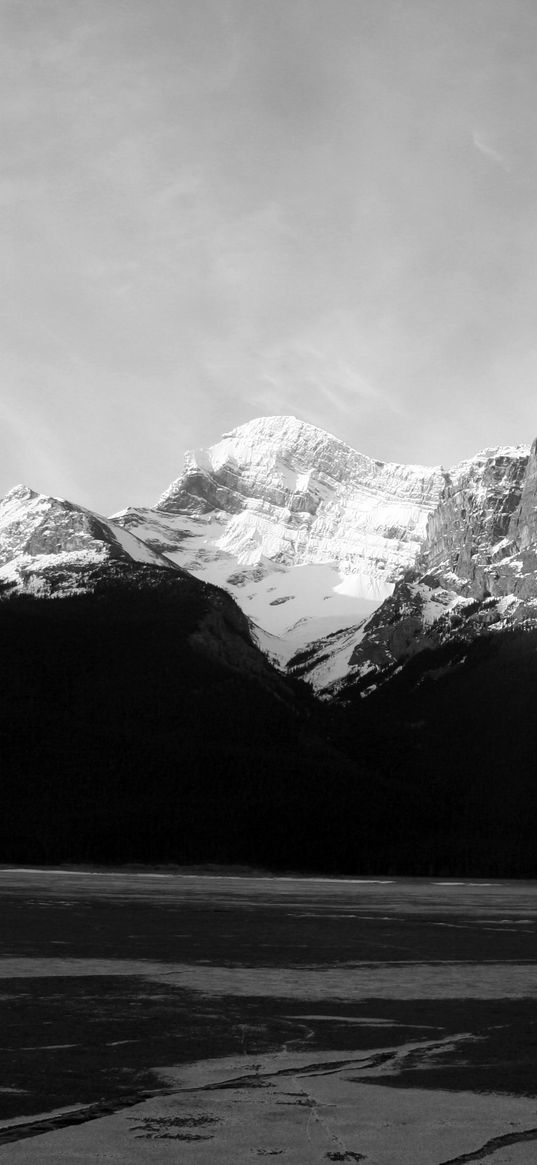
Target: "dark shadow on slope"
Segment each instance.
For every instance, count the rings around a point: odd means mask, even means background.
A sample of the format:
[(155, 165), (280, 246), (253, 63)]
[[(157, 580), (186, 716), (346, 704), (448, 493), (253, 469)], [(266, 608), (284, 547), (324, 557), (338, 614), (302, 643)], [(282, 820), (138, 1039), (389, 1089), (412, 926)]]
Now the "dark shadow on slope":
[(336, 713), (340, 747), (367, 767), (373, 765), (383, 779), (406, 789), (409, 798), (398, 825), (387, 805), (385, 838), (379, 840), (379, 868), (414, 874), (456, 874), (506, 876), (535, 876), (537, 872), (536, 830), (537, 826), (537, 630), (517, 629), (484, 634), (470, 643), (452, 644), (417, 656), (379, 690), (366, 699), (347, 693), (348, 705)]
[(165, 570), (140, 568), (100, 586), (95, 594), (60, 600), (12, 599), (0, 603), (1, 719), (0, 857), (4, 862), (104, 862), (247, 863), (268, 868), (371, 874), (537, 876), (537, 632), (525, 629), (483, 635), (468, 645), (451, 645), (416, 656), (382, 688), (365, 699), (351, 693), (344, 708), (323, 706), (300, 684), (281, 677), (252, 645), (244, 617), (225, 593)]
[(1, 698), (0, 750), (2, 767), (0, 798), (0, 855), (5, 862), (247, 862), (271, 867), (341, 865), (340, 855), (357, 840), (345, 827), (350, 803), (362, 823), (371, 782), (356, 782), (356, 769), (327, 741), (324, 723), (310, 694), (296, 682), (284, 680), (250, 643), (246, 621), (227, 595), (171, 572), (138, 570), (139, 586), (129, 578), (109, 583), (95, 594), (60, 600), (10, 599), (0, 604)]

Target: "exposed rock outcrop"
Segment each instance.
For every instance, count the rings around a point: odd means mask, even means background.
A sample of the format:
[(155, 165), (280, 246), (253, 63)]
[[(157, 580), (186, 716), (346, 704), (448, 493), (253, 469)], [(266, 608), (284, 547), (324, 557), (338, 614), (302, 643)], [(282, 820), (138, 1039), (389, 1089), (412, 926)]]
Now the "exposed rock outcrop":
[(363, 692), (371, 689), (416, 654), (457, 638), (466, 643), (481, 634), (522, 623), (531, 624), (537, 622), (537, 442), (530, 451), (526, 446), (486, 450), (445, 473), (445, 484), (437, 507), (429, 517), (425, 536), (413, 569), (404, 573), (391, 594), (370, 617), (339, 637), (325, 638), (290, 661), (291, 671), (308, 679), (326, 696), (344, 692), (357, 683)]
[(458, 465), (446, 475), (446, 483), (437, 508), (428, 521), (425, 537), (417, 563), (417, 569), (428, 573), (446, 585), (454, 586), (458, 593), (480, 598), (491, 592), (496, 570), (493, 564), (499, 553), (505, 546), (514, 519), (519, 512), (527, 472), (529, 453), (527, 447), (484, 450), (475, 457)]

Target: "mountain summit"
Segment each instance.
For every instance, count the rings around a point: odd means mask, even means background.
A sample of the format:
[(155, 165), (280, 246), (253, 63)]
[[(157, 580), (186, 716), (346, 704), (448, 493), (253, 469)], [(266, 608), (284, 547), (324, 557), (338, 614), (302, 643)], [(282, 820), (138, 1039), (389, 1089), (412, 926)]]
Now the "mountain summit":
[(40, 494), (26, 486), (20, 485), (11, 490), (0, 502), (0, 583), (11, 593), (17, 589), (41, 595), (81, 592), (92, 589), (91, 576), (97, 569), (119, 563), (142, 564), (172, 568), (172, 564), (122, 527), (82, 507), (65, 500)]
[(260, 644), (282, 662), (306, 642), (355, 623), (392, 592), (395, 582), (415, 560), (424, 537), (428, 518), (437, 505), (446, 479), (441, 469), (389, 464), (365, 456), (333, 436), (292, 416), (261, 417), (233, 430), (210, 448), (187, 453), (182, 473), (163, 494), (154, 509), (127, 509), (113, 519), (197, 576), (207, 578), (230, 591), (256, 626)]
[(157, 509), (166, 513), (227, 514), (231, 520), (219, 543), (244, 565), (255, 565), (265, 557), (287, 566), (332, 562), (339, 570), (343, 581), (351, 579), (352, 592), (376, 601), (389, 593), (402, 568), (413, 561), (424, 535), (428, 515), (437, 504), (444, 481), (441, 470), (382, 463), (361, 454), (333, 436), (292, 416), (261, 417), (228, 433), (211, 448), (186, 454), (184, 471), (157, 502)]
[(465, 628), (503, 626), (537, 617), (537, 445), (487, 449), (449, 469), (385, 463), (362, 454), (330, 434), (293, 416), (260, 417), (232, 430), (209, 448), (186, 453), (183, 469), (152, 508), (129, 508), (107, 520), (67, 501), (38, 494), (19, 486), (0, 503), (0, 581), (9, 593), (64, 594), (91, 590), (102, 571), (143, 565), (181, 571), (228, 591), (248, 618), (254, 639), (267, 656), (329, 696), (355, 682), (368, 689), (410, 656), (451, 636), (465, 614)]

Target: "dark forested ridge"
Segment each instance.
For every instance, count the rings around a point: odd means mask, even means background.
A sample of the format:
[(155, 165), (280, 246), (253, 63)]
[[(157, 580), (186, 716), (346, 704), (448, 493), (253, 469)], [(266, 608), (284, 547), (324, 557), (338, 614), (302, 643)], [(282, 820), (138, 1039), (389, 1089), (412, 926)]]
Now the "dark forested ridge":
[(91, 594), (62, 599), (11, 598), (0, 603), (1, 695), (0, 740), (0, 860), (11, 862), (221, 862), (350, 873), (537, 875), (537, 632), (523, 630), (485, 635), (459, 652), (452, 646), (415, 657), (393, 680), (365, 700), (356, 695), (341, 707), (318, 703), (303, 686), (281, 679), (252, 647), (244, 620), (236, 619), (229, 600), (215, 598), (215, 590), (153, 572), (151, 586), (126, 586), (120, 578)]
[[(241, 615), (230, 639), (213, 630), (212, 644), (201, 630), (214, 619), (215, 590), (161, 575), (150, 589), (108, 585), (96, 594), (56, 600), (13, 597), (0, 604), (1, 686), (0, 754), (1, 765), (0, 861), (188, 862), (252, 862), (276, 865), (319, 864), (319, 837), (328, 829), (327, 851), (335, 861), (349, 797), (358, 795), (354, 768), (328, 741), (308, 690), (283, 680), (243, 636), (246, 622)], [(223, 595), (229, 619), (239, 610)]]
[(340, 748), (367, 765), (373, 762), (380, 777), (405, 788), (406, 802), (398, 835), (395, 822), (384, 851), (387, 864), (391, 840), (397, 868), (404, 872), (517, 876), (537, 876), (537, 630), (521, 628), (483, 634), (472, 642), (452, 642), (436, 650), (420, 653), (386, 684), (364, 701), (357, 693), (340, 712)]

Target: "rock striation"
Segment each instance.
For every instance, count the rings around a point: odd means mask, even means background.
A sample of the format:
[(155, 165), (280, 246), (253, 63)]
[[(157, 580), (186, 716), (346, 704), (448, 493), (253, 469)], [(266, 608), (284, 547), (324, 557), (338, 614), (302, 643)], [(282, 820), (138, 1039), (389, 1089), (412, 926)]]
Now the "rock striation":
[(259, 418), (230, 432), (211, 448), (186, 455), (184, 472), (163, 494), (155, 509), (163, 514), (227, 515), (218, 543), (222, 550), (234, 556), (241, 565), (253, 566), (265, 559), (287, 566), (334, 562), (342, 574), (359, 578), (363, 598), (377, 600), (388, 595), (402, 569), (413, 563), (424, 535), (428, 516), (436, 506), (445, 480), (441, 469), (388, 464), (366, 457), (326, 432), (293, 417), (278, 416)]
[(444, 486), (444, 475), (441, 469), (389, 464), (367, 457), (326, 432), (291, 416), (261, 417), (227, 433), (215, 446), (186, 454), (183, 472), (168, 488), (153, 509), (126, 509), (113, 519), (199, 578), (206, 578), (224, 587), (235, 597), (256, 628), (259, 644), (281, 664), (308, 642), (356, 623), (391, 593), (398, 578), (414, 563), (425, 534), (428, 517), (435, 509)]
[[(446, 475), (446, 484), (437, 508), (427, 524), (426, 535), (416, 564), (418, 569), (428, 573), (445, 585), (451, 585), (461, 594), (482, 598), (495, 593), (506, 593), (503, 584), (497, 584), (506, 568), (500, 565), (518, 549), (515, 534), (521, 519), (522, 500), (524, 495), (524, 511), (527, 516), (531, 507), (530, 493), (535, 505), (535, 484), (531, 486), (530, 453), (527, 447), (486, 450), (470, 460), (463, 462)], [(523, 532), (527, 545), (530, 540), (526, 516), (520, 529), (519, 538)]]
[(537, 601), (537, 442), (529, 449), (525, 447), (487, 451), (471, 461), (464, 463), (455, 471), (435, 514), (431, 516), (416, 567), (433, 581), (452, 588), (458, 595), (478, 600), (511, 598), (516, 604), (518, 617), (533, 617)]
[(527, 463), (519, 505), (510, 522), (509, 529), (509, 535), (518, 550), (522, 551), (537, 543), (537, 440), (532, 444)]

